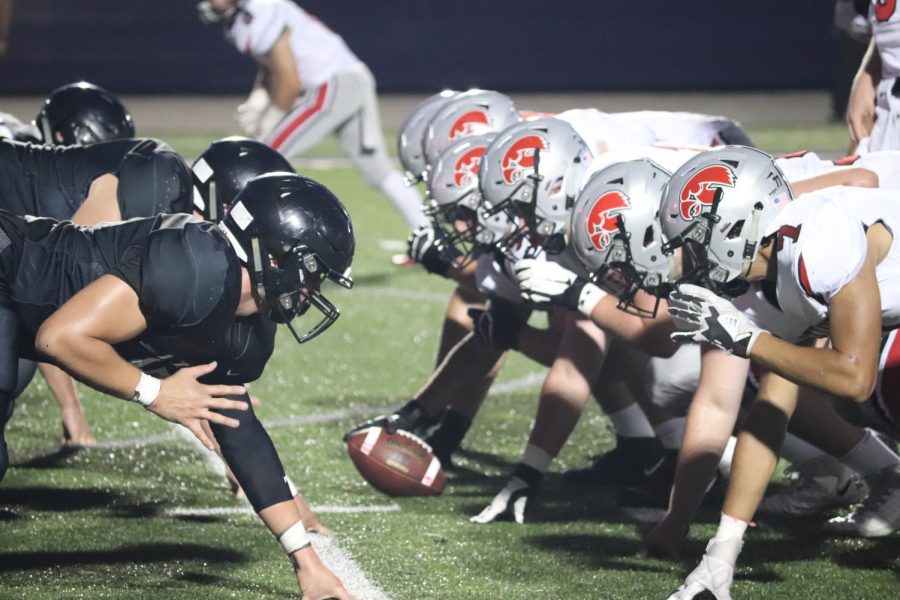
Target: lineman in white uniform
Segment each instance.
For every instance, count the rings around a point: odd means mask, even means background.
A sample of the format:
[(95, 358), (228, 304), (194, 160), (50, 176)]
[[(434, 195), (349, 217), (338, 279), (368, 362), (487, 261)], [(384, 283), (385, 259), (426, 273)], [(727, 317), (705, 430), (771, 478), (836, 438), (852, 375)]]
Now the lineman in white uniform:
[(197, 4), (202, 17), (206, 22), (222, 22), (228, 38), (240, 52), (252, 56), (260, 65), (259, 74), (253, 90), (245, 103), (238, 107), (236, 119), (246, 134), (264, 142), (290, 158), (300, 155), (331, 132), (336, 135), (344, 152), (352, 161), (367, 184), (385, 194), (412, 229), (427, 222), (421, 210), (421, 198), (415, 188), (405, 187), (402, 175), (392, 165), (383, 140), (374, 78), (367, 66), (354, 55), (341, 37), (289, 0), (208, 0)]
[(847, 112), (847, 122), (852, 142), (858, 145), (856, 151), (861, 153), (876, 150), (900, 150), (900, 51), (900, 14), (895, 0), (870, 0), (868, 17), (872, 32), (872, 39), (852, 85)]
[[(785, 425), (793, 412), (826, 409), (821, 392), (862, 402), (869, 399), (878, 377), (881, 330), (900, 324), (900, 246), (890, 233), (900, 226), (900, 202), (895, 191), (834, 187), (807, 194), (792, 203), (782, 176), (769, 159), (727, 149), (719, 157), (713, 151), (688, 164), (671, 179), (660, 208), (660, 218), (673, 246), (694, 247), (697, 280), (714, 290), (731, 289), (742, 281), (758, 282), (732, 304), (711, 291), (693, 285), (683, 286), (669, 296), (670, 312), (683, 330), (673, 337), (714, 345), (704, 350), (704, 372), (711, 355), (733, 355), (717, 361), (716, 375), (727, 380), (747, 366), (739, 357), (750, 358), (770, 371), (763, 376), (759, 395), (740, 436), (730, 486), (719, 529), (701, 563), (672, 598), (688, 599), (709, 590), (719, 599), (729, 598), (734, 565), (742, 540), (774, 468)], [(839, 424), (822, 433), (816, 442), (836, 450), (842, 461), (865, 477), (872, 493), (851, 517), (831, 521), (832, 531), (869, 536), (887, 535), (900, 525), (900, 459), (870, 433)], [(831, 347), (797, 346), (793, 341), (829, 335)], [(724, 430), (724, 422), (705, 421), (706, 429)], [(708, 226), (709, 221), (733, 223), (723, 231)], [(717, 189), (708, 203), (700, 194), (707, 189)], [(734, 166), (729, 178), (720, 168)], [(706, 439), (706, 451), (718, 444)]]

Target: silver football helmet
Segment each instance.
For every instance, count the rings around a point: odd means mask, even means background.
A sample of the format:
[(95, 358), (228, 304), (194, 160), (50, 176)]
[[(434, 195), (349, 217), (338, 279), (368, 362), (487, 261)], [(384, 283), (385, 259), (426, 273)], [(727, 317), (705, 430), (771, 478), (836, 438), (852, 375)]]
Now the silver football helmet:
[(791, 191), (784, 175), (771, 156), (757, 149), (741, 146), (727, 146), (699, 154), (688, 161), (673, 174), (664, 192), (658, 213), (664, 234), (668, 240), (663, 249), (668, 253), (681, 246), (686, 264), (683, 280), (700, 284), (718, 293), (738, 296), (746, 287), (745, 277), (756, 254), (764, 232), (776, 213), (792, 199)]
[(454, 142), (441, 153), (431, 165), (427, 182), (428, 199), (426, 203), (426, 212), (448, 242), (458, 250), (466, 261), (473, 257), (476, 247), (477, 213), (480, 203), (480, 195), (478, 189), (478, 173), (483, 154), (494, 137), (494, 133), (468, 137)]
[(423, 141), (426, 165), (431, 165), (444, 150), (453, 142), (469, 136), (499, 131), (521, 120), (511, 99), (507, 96), (495, 91), (474, 89), (457, 95), (441, 107), (427, 125)]
[(645, 314), (635, 306), (633, 299), (638, 290), (642, 289), (659, 297), (667, 295), (670, 281), (670, 257), (661, 251), (664, 241), (657, 216), (661, 196), (671, 175), (652, 161), (641, 159), (613, 164), (593, 174), (579, 193), (572, 211), (569, 229), (569, 241), (576, 254), (594, 279), (601, 279), (612, 269), (622, 276), (627, 285), (621, 297), (620, 308), (639, 314)]
[(453, 90), (445, 90), (431, 96), (420, 103), (408, 114), (401, 126), (398, 138), (398, 157), (405, 171), (406, 185), (413, 185), (422, 180), (427, 166), (424, 149), (424, 136), (428, 124), (438, 111), (451, 99), (461, 93)]
[(532, 234), (541, 238), (546, 252), (557, 253), (565, 248), (564, 231), (577, 194), (588, 170), (593, 157), (586, 144), (569, 123), (555, 118), (543, 118), (516, 124), (503, 131), (488, 148), (482, 160), (480, 175), (480, 188), (486, 209), (492, 213), (504, 211), (513, 217), (521, 216)]

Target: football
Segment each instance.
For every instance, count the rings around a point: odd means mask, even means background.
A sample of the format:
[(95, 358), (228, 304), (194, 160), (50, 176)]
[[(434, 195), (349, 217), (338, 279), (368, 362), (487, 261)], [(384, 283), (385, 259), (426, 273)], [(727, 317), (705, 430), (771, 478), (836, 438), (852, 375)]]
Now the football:
[(359, 472), (366, 481), (381, 492), (393, 496), (415, 496), (436, 495), (441, 493), (446, 483), (439, 459), (433, 455), (431, 448), (420, 438), (408, 432), (400, 431), (392, 434), (380, 427), (371, 427), (353, 433), (347, 440), (348, 451), (353, 462)]

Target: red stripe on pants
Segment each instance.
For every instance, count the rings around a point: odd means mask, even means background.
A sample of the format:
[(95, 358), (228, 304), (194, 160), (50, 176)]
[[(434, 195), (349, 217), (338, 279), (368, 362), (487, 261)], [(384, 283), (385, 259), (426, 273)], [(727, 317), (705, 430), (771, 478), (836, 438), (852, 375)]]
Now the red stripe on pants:
[(321, 87), (313, 105), (309, 108), (300, 114), (287, 125), (285, 129), (278, 134), (271, 144), (272, 148), (279, 150), (284, 142), (299, 128), (323, 107), (327, 93), (328, 85), (326, 82)]

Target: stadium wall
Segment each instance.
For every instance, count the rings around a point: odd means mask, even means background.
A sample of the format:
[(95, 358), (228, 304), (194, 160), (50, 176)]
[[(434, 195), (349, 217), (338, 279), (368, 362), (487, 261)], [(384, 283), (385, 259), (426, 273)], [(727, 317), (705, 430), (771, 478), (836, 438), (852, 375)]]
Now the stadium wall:
[[(608, 0), (455, 0), (451, 2), (424, 2), (420, 0), (308, 0), (300, 3), (341, 34), (375, 73), (382, 91), (421, 92), (446, 87), (463, 88), (476, 85), (509, 91), (817, 89), (829, 86), (838, 47), (831, 25), (832, 3), (819, 0), (654, 0), (623, 2)], [(79, 78), (89, 79), (118, 93), (227, 93), (247, 90), (253, 78), (254, 65), (224, 41), (220, 28), (201, 25), (191, 0), (16, 0), (9, 53), (0, 62), (0, 94), (43, 94), (57, 85)]]

